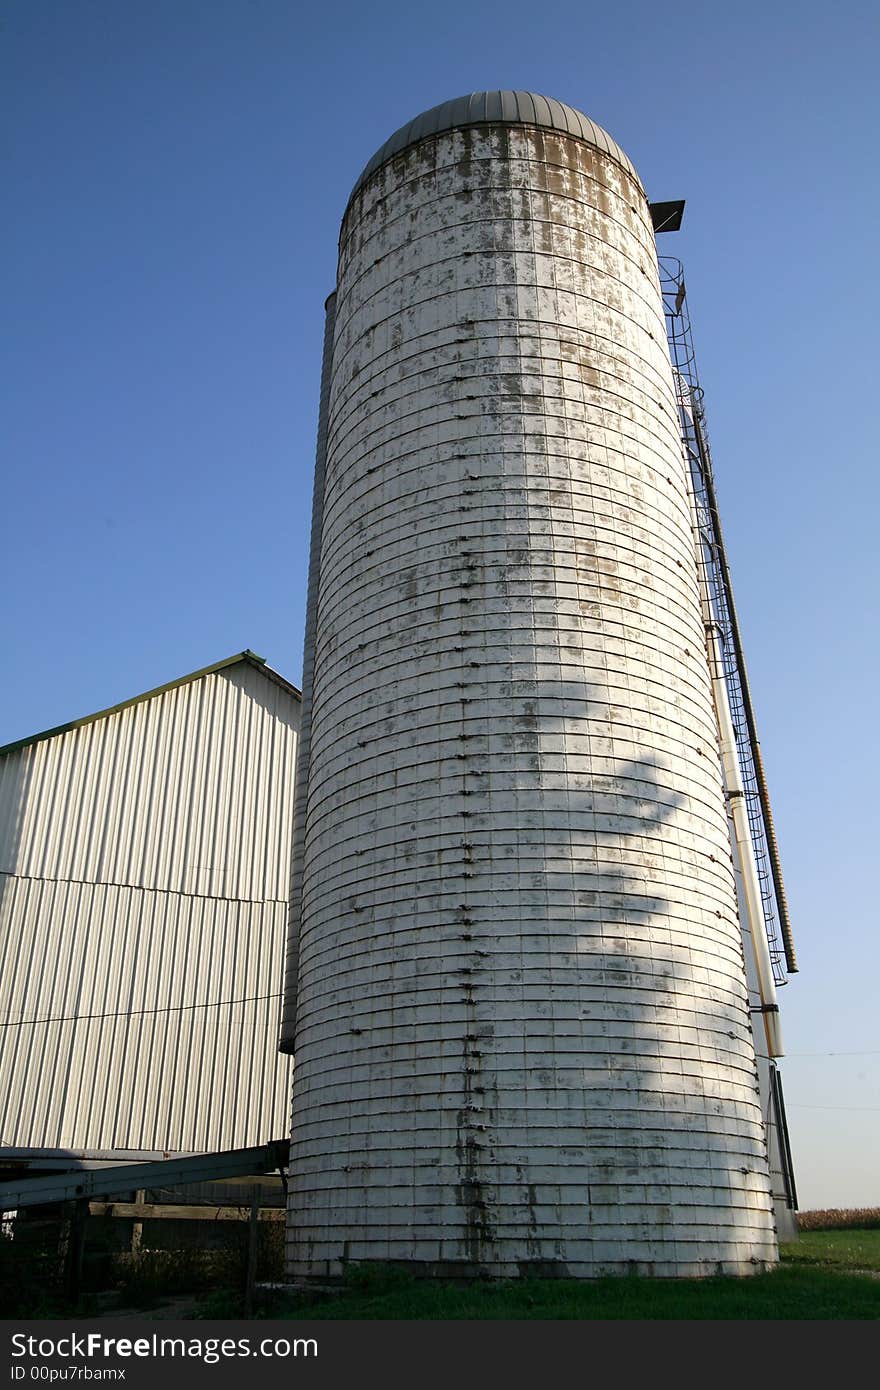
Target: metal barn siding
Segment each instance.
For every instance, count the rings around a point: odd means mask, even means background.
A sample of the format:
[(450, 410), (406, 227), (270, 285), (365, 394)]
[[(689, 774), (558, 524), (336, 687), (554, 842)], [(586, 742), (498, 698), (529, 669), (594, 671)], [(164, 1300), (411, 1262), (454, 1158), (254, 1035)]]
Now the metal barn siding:
[(426, 1271), (472, 1274), (753, 1273), (778, 1257), (685, 471), (648, 203), (630, 163), (610, 138), (570, 108), (522, 93), (488, 93), (443, 106), (405, 127), (368, 165), (343, 219), (335, 313), (315, 619), (302, 903), (288, 958), (298, 951), (293, 1116), (288, 1269), (296, 1276), (326, 1278), (350, 1261), (399, 1260)]
[(279, 1013), (279, 974), (286, 923), (298, 700), (292, 686), (248, 656), (107, 714), (0, 754), (0, 1127), (0, 1150), (40, 1149), (88, 1152), (209, 1150), (257, 1144), (285, 1133), (289, 1120), (290, 1064), (275, 1053)]

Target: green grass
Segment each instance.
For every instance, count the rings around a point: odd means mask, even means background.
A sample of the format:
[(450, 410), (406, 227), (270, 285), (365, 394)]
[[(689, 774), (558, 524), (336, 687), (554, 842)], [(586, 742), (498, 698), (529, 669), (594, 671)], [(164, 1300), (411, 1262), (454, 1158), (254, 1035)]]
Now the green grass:
[[(880, 1270), (880, 1231), (812, 1231), (782, 1250), (782, 1264), (776, 1271), (744, 1279), (660, 1280), (630, 1277), (592, 1281), (525, 1280), (498, 1284), (461, 1285), (418, 1280), (394, 1270), (352, 1271), (346, 1288), (338, 1294), (279, 1295), (264, 1304), (264, 1316), (329, 1320), (352, 1319), (701, 1319), (880, 1319), (880, 1279), (860, 1271)], [(225, 1315), (217, 1305), (212, 1315)]]
[[(255, 1316), (321, 1320), (594, 1319), (666, 1320), (671, 1319), (880, 1319), (880, 1227), (867, 1229), (809, 1229), (796, 1242), (782, 1247), (782, 1263), (776, 1271), (744, 1279), (660, 1280), (632, 1277), (592, 1281), (536, 1280), (470, 1284), (421, 1280), (389, 1268), (351, 1269), (346, 1286), (339, 1293), (259, 1293)], [(231, 1266), (213, 1270), (219, 1285), (206, 1292), (204, 1272), (180, 1268), (164, 1257), (130, 1268), (123, 1288), (115, 1292), (149, 1317), (173, 1293), (187, 1292), (192, 1298), (191, 1309), (176, 1310), (175, 1317), (234, 1318), (242, 1316), (240, 1281)], [(98, 1314), (97, 1294), (89, 1293), (75, 1310), (66, 1306), (59, 1289), (49, 1292), (47, 1255), (24, 1260), (12, 1242), (0, 1242), (0, 1257), (6, 1245), (9, 1261), (0, 1260), (0, 1303), (7, 1316), (90, 1316)]]
[(863, 1271), (880, 1271), (880, 1229), (831, 1229), (827, 1230), (812, 1230), (801, 1233), (798, 1241), (781, 1247), (782, 1257), (788, 1267), (818, 1267), (830, 1270)]

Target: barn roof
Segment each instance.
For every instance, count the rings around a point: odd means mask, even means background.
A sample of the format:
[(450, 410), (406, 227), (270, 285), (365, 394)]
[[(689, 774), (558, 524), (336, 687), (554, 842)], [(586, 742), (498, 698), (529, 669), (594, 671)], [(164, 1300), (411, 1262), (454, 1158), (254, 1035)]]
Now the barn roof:
[(77, 719), (28, 736), (0, 747), (0, 756), (7, 754), (87, 725), (207, 676), (242, 663), (248, 664), (297, 699), (302, 699), (300, 691), (266, 663), (266, 659), (248, 649), (114, 705)]

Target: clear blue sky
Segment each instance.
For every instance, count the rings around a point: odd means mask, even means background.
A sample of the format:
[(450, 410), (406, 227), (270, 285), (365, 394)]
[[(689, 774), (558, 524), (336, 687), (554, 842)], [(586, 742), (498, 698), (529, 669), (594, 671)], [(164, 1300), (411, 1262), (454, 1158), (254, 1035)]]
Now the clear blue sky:
[(803, 971), (782, 995), (789, 1057), (784, 1073), (803, 1206), (880, 1204), (880, 1037), (877, 1026), (877, 550), (877, 117), (880, 11), (875, 3), (651, 3), (635, 0), (592, 6), (582, 0), (304, 5), (286, 0), (7, 0), (2, 21), (6, 315), (2, 380), (6, 442), (2, 495), (3, 679), (0, 685), (0, 743), (97, 709), (248, 646), (299, 681), (323, 300), (333, 285), (339, 219), (358, 171), (392, 130), (436, 102), (477, 88), (536, 89), (579, 107), (608, 129), (632, 157), (652, 198), (687, 198), (685, 229), (663, 245), (685, 261), (719, 491)]

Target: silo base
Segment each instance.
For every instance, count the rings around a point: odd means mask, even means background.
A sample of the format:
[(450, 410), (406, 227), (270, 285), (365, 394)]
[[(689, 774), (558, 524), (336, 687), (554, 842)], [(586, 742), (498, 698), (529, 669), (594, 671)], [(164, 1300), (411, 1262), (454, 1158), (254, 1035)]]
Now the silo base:
[(622, 1259), (588, 1263), (570, 1263), (552, 1260), (526, 1260), (488, 1265), (456, 1260), (375, 1260), (329, 1261), (306, 1268), (295, 1266), (287, 1272), (293, 1286), (301, 1288), (338, 1288), (355, 1274), (368, 1275), (394, 1272), (417, 1279), (467, 1283), (527, 1280), (588, 1280), (636, 1277), (665, 1279), (744, 1278), (772, 1271), (778, 1262), (751, 1256), (738, 1259), (689, 1261)]

